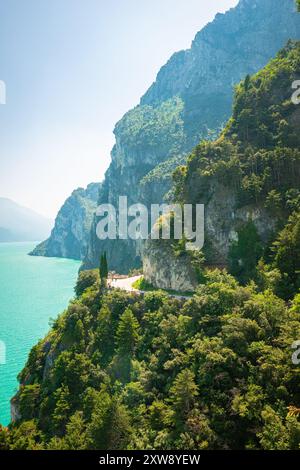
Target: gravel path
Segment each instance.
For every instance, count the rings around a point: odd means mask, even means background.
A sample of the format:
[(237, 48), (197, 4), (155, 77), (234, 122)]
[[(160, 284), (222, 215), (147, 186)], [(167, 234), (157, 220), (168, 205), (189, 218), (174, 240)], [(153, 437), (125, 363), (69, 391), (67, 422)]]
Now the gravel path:
[(136, 276), (123, 279), (118, 279), (110, 280), (109, 283), (110, 287), (114, 288), (118, 288), (129, 292), (141, 292), (136, 289), (135, 290), (132, 286), (132, 284), (143, 276), (140, 275), (138, 276)]
[[(109, 286), (112, 288), (116, 288), (127, 291), (128, 292), (136, 292), (142, 294), (146, 293), (144, 292), (146, 291), (141, 291), (136, 289), (132, 287), (132, 284), (143, 276), (141, 275), (137, 275), (139, 276), (130, 277), (123, 279), (119, 279), (109, 280)], [(189, 299), (190, 297), (188, 296), (172, 294), (167, 294), (171, 297), (176, 298), (181, 300), (184, 299)]]

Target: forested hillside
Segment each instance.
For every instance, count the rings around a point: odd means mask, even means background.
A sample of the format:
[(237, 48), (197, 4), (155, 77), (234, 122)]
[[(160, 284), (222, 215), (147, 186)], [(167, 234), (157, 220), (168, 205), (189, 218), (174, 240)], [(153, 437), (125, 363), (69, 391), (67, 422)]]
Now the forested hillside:
[(54, 324), (50, 334), (32, 350), (26, 366), (20, 375), (21, 389), (13, 404), (17, 422), (6, 432), (2, 431), (0, 447), (16, 449), (222, 449), (298, 449), (300, 442), (300, 403), (299, 366), (293, 365), (291, 344), (300, 337), (300, 295), (288, 306), (270, 291), (259, 292), (255, 286), (240, 287), (236, 281), (223, 271), (206, 272), (205, 281), (191, 299), (184, 302), (169, 298), (162, 292), (149, 293), (142, 297), (117, 291), (100, 294), (96, 272), (82, 273), (77, 286), (78, 296)]

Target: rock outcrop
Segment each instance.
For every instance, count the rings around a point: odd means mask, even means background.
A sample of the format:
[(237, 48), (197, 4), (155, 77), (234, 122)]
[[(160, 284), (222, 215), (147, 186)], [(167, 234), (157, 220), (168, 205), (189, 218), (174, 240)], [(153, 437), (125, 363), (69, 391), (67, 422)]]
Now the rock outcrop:
[[(187, 155), (200, 140), (217, 134), (231, 114), (234, 86), (248, 74), (253, 74), (263, 67), (289, 39), (297, 39), (300, 35), (300, 18), (296, 11), (294, 0), (241, 0), (237, 6), (224, 14), (218, 14), (213, 21), (197, 34), (190, 49), (176, 53), (160, 71), (155, 82), (142, 98), (139, 105), (127, 113), (115, 127), (116, 143), (111, 153), (112, 160), (104, 181), (100, 195), (100, 203), (117, 204), (119, 195), (127, 195), (129, 203), (142, 202), (147, 204), (160, 203), (171, 187), (171, 177), (162, 182), (163, 167), (159, 165), (172, 159)], [(91, 268), (97, 265), (100, 252), (106, 251), (110, 268), (122, 273), (141, 264), (141, 252), (140, 245), (131, 241), (113, 240), (99, 241), (96, 235), (97, 217), (93, 223), (87, 255), (82, 268)], [(145, 179), (149, 173), (151, 177), (145, 187)]]
[(159, 241), (156, 243), (148, 239), (144, 246), (143, 255), (143, 271), (145, 279), (152, 285), (161, 289), (172, 290), (182, 292), (193, 292), (198, 283), (195, 274), (188, 259), (188, 255), (179, 256), (175, 256), (172, 250), (172, 246), (165, 242), (166, 243)]
[(80, 188), (75, 190), (65, 202), (59, 212), (56, 218), (54, 227), (49, 238), (37, 246), (30, 254), (34, 256), (59, 257), (82, 260), (86, 254), (93, 219), (96, 208), (99, 195), (100, 183), (90, 183), (86, 189)]

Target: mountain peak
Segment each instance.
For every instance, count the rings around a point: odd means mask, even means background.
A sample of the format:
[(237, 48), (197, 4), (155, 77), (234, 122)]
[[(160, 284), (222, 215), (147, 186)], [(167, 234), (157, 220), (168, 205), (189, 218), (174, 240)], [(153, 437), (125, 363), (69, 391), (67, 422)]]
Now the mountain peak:
[(23, 206), (6, 197), (0, 197), (0, 226), (1, 230), (0, 237), (0, 241), (36, 241), (44, 238), (49, 235), (53, 222), (53, 221), (39, 214), (33, 210)]

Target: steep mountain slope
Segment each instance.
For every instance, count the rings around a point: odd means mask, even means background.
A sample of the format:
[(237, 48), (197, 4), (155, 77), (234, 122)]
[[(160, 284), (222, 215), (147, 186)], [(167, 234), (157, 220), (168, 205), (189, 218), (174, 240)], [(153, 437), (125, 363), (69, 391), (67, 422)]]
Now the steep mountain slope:
[[(100, 195), (100, 202), (108, 202), (117, 205), (119, 195), (128, 195), (129, 203), (142, 202), (147, 204), (161, 202), (171, 185), (171, 178), (165, 178), (163, 186), (161, 182), (161, 172), (159, 167), (150, 185), (139, 184), (155, 167), (165, 161), (187, 155), (198, 142), (212, 132), (212, 137), (221, 128), (230, 116), (233, 96), (233, 86), (248, 74), (254, 73), (264, 66), (290, 38), (295, 39), (300, 38), (300, 19), (293, 0), (241, 0), (236, 8), (232, 9), (224, 15), (217, 15), (215, 20), (198, 33), (189, 50), (176, 53), (160, 71), (156, 81), (142, 98), (139, 106), (128, 112), (115, 127), (116, 143), (111, 153), (112, 161), (106, 175)], [(101, 251), (107, 251), (110, 268), (122, 272), (140, 264), (140, 246), (131, 241), (99, 241), (96, 236), (96, 218), (92, 228), (88, 253), (84, 263), (85, 268), (96, 266)]]
[(300, 336), (300, 298), (299, 294), (288, 306), (270, 291), (257, 292), (253, 285), (242, 287), (228, 274), (217, 270), (205, 273), (203, 285), (199, 286), (194, 296), (188, 300), (169, 298), (164, 292), (150, 292), (143, 296), (132, 293), (100, 290), (98, 273), (91, 271), (82, 272), (76, 287), (77, 297), (55, 322), (50, 333), (32, 349), (25, 367), (18, 377), (22, 385), (12, 401), (12, 417), (14, 421), (8, 430), (0, 430), (0, 449), (102, 450), (169, 449), (183, 450), (226, 449), (278, 450), (299, 449), (300, 431), (299, 413), (293, 412), (300, 407), (299, 368), (293, 364), (291, 346)]
[[(262, 255), (269, 262), (271, 245), (292, 214), (300, 212), (300, 106), (292, 101), (293, 90), (292, 85), (300, 76), (300, 43), (289, 43), (262, 71), (250, 78), (249, 76), (238, 86), (234, 102), (233, 115), (221, 136), (214, 142), (204, 141), (196, 147), (188, 159), (187, 165), (179, 167), (175, 172), (175, 197), (180, 203), (205, 204), (205, 237), (204, 252), (208, 263), (215, 265), (222, 264), (228, 266), (241, 282), (246, 282), (255, 276), (256, 264)], [(176, 289), (176, 272), (182, 272), (182, 263), (188, 263), (187, 254), (179, 256), (173, 250), (173, 269), (164, 269), (163, 260), (168, 259), (168, 267), (172, 266), (172, 257), (162, 241), (148, 241), (144, 261), (146, 279), (156, 285)], [(288, 271), (298, 271), (298, 275), (289, 278), (290, 287), (292, 295), (300, 286), (300, 249), (296, 242), (292, 256), (293, 262), (291, 267), (280, 274), (289, 277)], [(294, 230), (297, 238), (297, 218), (293, 217), (293, 222), (289, 222), (290, 230)], [(289, 283), (283, 280), (281, 284)]]
[(9, 199), (0, 197), (0, 242), (31, 241), (35, 241), (40, 240), (49, 235), (52, 225), (52, 221), (33, 211), (20, 205)]
[(99, 190), (101, 186), (99, 183), (91, 183), (86, 189), (80, 188), (74, 191), (70, 197), (65, 201), (56, 218), (54, 227), (49, 238), (37, 246), (30, 254), (33, 256), (60, 257), (75, 259), (83, 259), (86, 254), (88, 241), (94, 214), (97, 206), (97, 202), (99, 195)]

